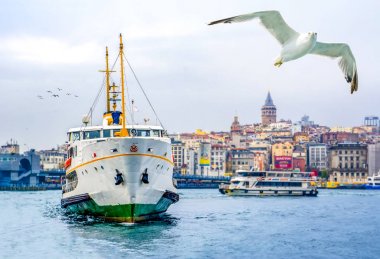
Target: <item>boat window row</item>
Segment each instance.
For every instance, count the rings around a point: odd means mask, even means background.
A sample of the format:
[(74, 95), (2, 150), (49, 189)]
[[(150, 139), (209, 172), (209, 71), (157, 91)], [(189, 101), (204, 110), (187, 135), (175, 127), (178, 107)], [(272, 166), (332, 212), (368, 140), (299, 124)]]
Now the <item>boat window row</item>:
[[(84, 131), (70, 132), (68, 133), (68, 137), (69, 141), (85, 140), (90, 139), (116, 137), (120, 136), (120, 129), (106, 129), (102, 130), (92, 130)], [(132, 129), (128, 129), (128, 132), (130, 136), (142, 137), (160, 137), (164, 136), (164, 132), (161, 130)]]
[(302, 182), (278, 182), (264, 181), (260, 181), (258, 182), (257, 182), (256, 186), (271, 187), (300, 187), (302, 186)]
[(248, 177), (246, 176), (255, 177), (265, 177), (265, 172), (238, 172), (238, 175), (241, 176)]
[(282, 173), (272, 172), (274, 173), (269, 173), (268, 172), (267, 177), (290, 177), (288, 176), (293, 177), (293, 173)]

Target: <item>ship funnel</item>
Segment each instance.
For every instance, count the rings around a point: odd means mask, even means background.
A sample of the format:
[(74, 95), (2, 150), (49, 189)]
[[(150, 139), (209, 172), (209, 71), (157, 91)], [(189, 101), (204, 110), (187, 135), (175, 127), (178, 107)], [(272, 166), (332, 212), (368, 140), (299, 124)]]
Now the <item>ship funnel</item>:
[(120, 124), (120, 115), (123, 114), (119, 111), (113, 111), (112, 114), (113, 124), (118, 124), (116, 125)]

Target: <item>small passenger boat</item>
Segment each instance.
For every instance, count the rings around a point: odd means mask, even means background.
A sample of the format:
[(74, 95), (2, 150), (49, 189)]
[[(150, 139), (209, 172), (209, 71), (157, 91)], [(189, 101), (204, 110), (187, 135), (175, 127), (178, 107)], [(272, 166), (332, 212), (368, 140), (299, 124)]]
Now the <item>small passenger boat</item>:
[(365, 189), (380, 189), (380, 174), (372, 176), (371, 176), (367, 178), (367, 184), (364, 185)]
[(317, 196), (318, 192), (317, 188), (314, 183), (314, 180), (309, 173), (293, 172), (286, 172), (264, 171), (260, 172), (254, 171), (248, 171), (238, 170), (236, 176), (232, 177), (230, 184), (221, 184), (219, 187), (219, 191), (223, 194), (234, 196)]

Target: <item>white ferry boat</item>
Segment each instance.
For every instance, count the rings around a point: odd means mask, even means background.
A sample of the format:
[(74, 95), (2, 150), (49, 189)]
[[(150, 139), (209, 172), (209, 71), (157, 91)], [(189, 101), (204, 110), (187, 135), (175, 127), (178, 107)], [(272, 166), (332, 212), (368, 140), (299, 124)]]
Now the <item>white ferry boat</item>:
[(219, 190), (222, 194), (226, 194), (232, 196), (317, 196), (318, 192), (317, 188), (311, 184), (314, 180), (308, 176), (310, 175), (304, 173), (288, 172), (283, 171), (279, 172), (270, 171), (266, 172), (248, 171), (238, 170), (237, 175), (231, 178), (230, 184), (222, 184), (219, 186)]
[(367, 183), (364, 187), (367, 189), (380, 189), (380, 174), (376, 175), (374, 175), (367, 178)]
[[(173, 184), (173, 165), (171, 147), (171, 142), (162, 126), (136, 125), (126, 125), (124, 89), (123, 45), (121, 34), (119, 56), (121, 68), (121, 92), (117, 91), (117, 86), (109, 84), (109, 76), (111, 71), (108, 66), (108, 48), (106, 50), (106, 71), (107, 110), (103, 116), (103, 124), (99, 126), (87, 126), (88, 121), (84, 120), (85, 126), (73, 128), (68, 131), (68, 158), (65, 163), (66, 175), (63, 180), (61, 206), (73, 212), (98, 216), (108, 220), (122, 222), (138, 222), (157, 217), (166, 211), (170, 205), (178, 201), (179, 197)], [(117, 110), (117, 104), (121, 100), (121, 112)]]

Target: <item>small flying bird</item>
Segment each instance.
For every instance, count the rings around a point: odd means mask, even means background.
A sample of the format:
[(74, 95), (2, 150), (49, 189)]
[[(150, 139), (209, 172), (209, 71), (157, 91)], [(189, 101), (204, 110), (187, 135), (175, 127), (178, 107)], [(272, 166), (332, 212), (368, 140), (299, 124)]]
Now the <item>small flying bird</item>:
[(66, 93), (67, 96), (70, 96), (72, 94), (70, 93)]
[(286, 23), (279, 12), (274, 10), (275, 11), (268, 11), (256, 12), (232, 17), (211, 22), (207, 25), (212, 25), (220, 23), (228, 23), (243, 22), (258, 18), (264, 26), (277, 40), (283, 46), (279, 57), (275, 61), (274, 65), (279, 67), (286, 62), (297, 59), (307, 54), (314, 54), (326, 56), (333, 58), (339, 58), (339, 65), (345, 76), (346, 81), (351, 84), (351, 94), (358, 89), (358, 78), (356, 62), (349, 45), (342, 43), (325, 43), (317, 41), (317, 32), (298, 33), (286, 24)]
[(47, 91), (48, 93), (52, 93), (52, 91), (48, 90)]
[(60, 88), (56, 88), (59, 90), (57, 91), (62, 91), (62, 89)]
[(40, 99), (42, 99), (44, 98), (40, 95), (36, 96)]
[(57, 94), (53, 94), (52, 97), (59, 97), (59, 95)]
[(78, 95), (74, 95), (74, 97), (80, 97)]

